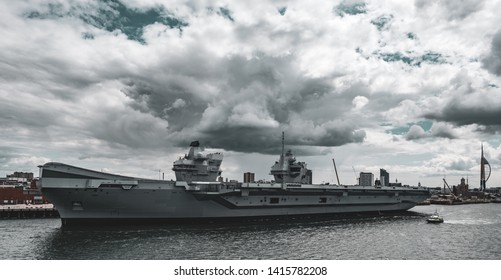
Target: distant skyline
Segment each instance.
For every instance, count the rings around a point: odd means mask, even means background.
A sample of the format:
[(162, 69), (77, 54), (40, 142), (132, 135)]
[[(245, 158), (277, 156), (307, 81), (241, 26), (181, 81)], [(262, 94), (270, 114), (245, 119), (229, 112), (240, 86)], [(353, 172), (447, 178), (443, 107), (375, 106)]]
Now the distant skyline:
[(52, 160), (87, 168), (141, 177), (174, 179), (172, 162), (186, 153), (190, 142), (196, 140), (210, 150), (223, 152), (223, 177), (243, 181), (243, 172), (254, 172), (256, 179), (271, 180), (270, 168), (280, 155), (281, 132), (285, 132), (286, 146), (313, 171), (313, 183), (336, 182), (332, 161), (335, 157), (342, 184), (354, 184), (359, 172), (372, 172), (378, 179), (380, 167), (388, 170), (392, 182), (414, 185), (442, 186), (444, 176), (450, 185), (457, 185), (462, 177), (467, 178), (471, 187), (479, 187), (481, 143), (493, 171), (486, 187), (501, 186), (501, 15), (501, 2), (492, 0), (382, 1), (189, 1), (130, 0), (17, 1), (0, 0), (3, 15), (0, 23), (0, 178), (17, 170), (37, 173), (37, 166)]

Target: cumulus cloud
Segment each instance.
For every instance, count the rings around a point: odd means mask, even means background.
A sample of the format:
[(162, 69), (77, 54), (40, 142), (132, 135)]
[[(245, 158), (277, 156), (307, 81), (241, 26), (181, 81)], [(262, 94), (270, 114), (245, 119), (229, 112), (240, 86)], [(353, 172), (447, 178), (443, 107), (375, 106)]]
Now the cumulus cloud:
[(405, 99), (396, 106), (388, 110), (383, 113), (386, 119), (392, 120), (396, 124), (402, 124), (419, 119), (422, 113), (423, 108), (417, 102), (413, 100)]
[(353, 99), (352, 103), (355, 109), (358, 110), (362, 108), (367, 105), (368, 102), (369, 104), (369, 99), (363, 96), (357, 96)]
[(421, 139), (422, 138), (427, 137), (427, 135), (423, 128), (417, 125), (412, 125), (409, 130), (405, 136), (406, 139), (409, 140)]
[(228, 128), (234, 127), (255, 128), (277, 128), (279, 124), (269, 113), (266, 109), (257, 105), (246, 102), (240, 103), (231, 109), (230, 117), (229, 115), (228, 120)]
[(435, 122), (431, 128), (431, 135), (435, 137), (439, 137), (453, 139), (458, 137), (452, 126), (446, 123), (439, 122)]
[(485, 1), (473, 0), (463, 0), (459, 1), (455, 0), (445, 0), (433, 1), (433, 2), (425, 0), (415, 0), (415, 6), (421, 9), (429, 9), (436, 5), (440, 7), (444, 11), (444, 15), (450, 20), (461, 20), (478, 11), (483, 7)]
[(431, 160), (427, 162), (427, 166), (433, 167), (436, 171), (440, 172), (444, 172), (451, 171), (455, 174), (461, 174), (463, 177), (465, 173), (468, 174), (472, 172), (470, 171), (478, 165), (474, 158), (465, 156), (454, 152), (452, 153), (448, 153), (440, 155)]
[(176, 109), (181, 108), (185, 106), (186, 106), (186, 102), (183, 99), (179, 98), (177, 99), (176, 99), (172, 105), (172, 108)]
[(427, 138), (443, 138), (454, 139), (458, 137), (452, 126), (446, 123), (440, 122), (434, 122), (427, 132), (421, 125), (415, 124), (411, 126), (407, 132), (404, 136), (406, 140), (415, 140)]

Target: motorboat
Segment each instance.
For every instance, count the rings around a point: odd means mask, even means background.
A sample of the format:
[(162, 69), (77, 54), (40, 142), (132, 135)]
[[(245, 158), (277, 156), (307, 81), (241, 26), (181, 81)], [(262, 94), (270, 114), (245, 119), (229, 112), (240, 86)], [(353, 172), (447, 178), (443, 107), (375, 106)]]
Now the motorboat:
[(430, 223), (443, 223), (444, 221), (443, 217), (440, 216), (436, 210), (435, 213), (431, 215), (431, 216), (427, 218), (427, 222)]

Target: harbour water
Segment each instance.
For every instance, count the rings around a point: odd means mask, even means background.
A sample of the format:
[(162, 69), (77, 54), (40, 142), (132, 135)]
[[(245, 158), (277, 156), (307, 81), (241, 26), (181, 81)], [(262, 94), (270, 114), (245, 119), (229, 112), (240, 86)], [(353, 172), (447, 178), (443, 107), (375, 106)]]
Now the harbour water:
[[(501, 204), (492, 204), (449, 205), (439, 205), (417, 206), (406, 214), (371, 217), (356, 217), (314, 221), (303, 220), (299, 221), (266, 222), (247, 224), (172, 225), (140, 226), (61, 228), (60, 219), (22, 219), (0, 220), (0, 258), (6, 260), (18, 259), (33, 260), (62, 260), (67, 259), (80, 260), (123, 259), (132, 260), (141, 259), (160, 260), (237, 259), (333, 259), (338, 260), (351, 259), (374, 260), (389, 259), (396, 260), (413, 259), (417, 260), (458, 259), (462, 260), (481, 259), (501, 260)], [(437, 210), (445, 219), (444, 224), (426, 224), (426, 217)]]

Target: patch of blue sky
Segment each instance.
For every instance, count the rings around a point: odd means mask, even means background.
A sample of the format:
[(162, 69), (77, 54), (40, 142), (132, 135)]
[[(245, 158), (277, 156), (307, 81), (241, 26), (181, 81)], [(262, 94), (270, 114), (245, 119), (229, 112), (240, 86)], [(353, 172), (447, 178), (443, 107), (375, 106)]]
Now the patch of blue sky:
[[(129, 8), (117, 0), (104, 0), (95, 6), (84, 7), (76, 5), (66, 9), (60, 4), (48, 3), (46, 11), (33, 11), (25, 15), (29, 18), (48, 19), (67, 17), (76, 17), (88, 24), (97, 28), (112, 32), (118, 30), (125, 34), (129, 40), (133, 40), (144, 44), (143, 32), (143, 28), (154, 23), (160, 23), (173, 28), (181, 29), (189, 24), (175, 17), (163, 8), (159, 6), (144, 10), (133, 9)], [(93, 35), (87, 31), (81, 36), (85, 39), (92, 39)]]
[(406, 33), (406, 35), (408, 39), (415, 40), (417, 38), (415, 34), (413, 32), (410, 32)]
[(391, 15), (382, 15), (378, 17), (375, 19), (371, 20), (371, 24), (375, 25), (378, 30), (380, 31), (388, 29), (393, 19), (393, 15), (389, 14)]
[(284, 16), (287, 10), (287, 6), (286, 8), (285, 6), (277, 9), (280, 14), (280, 15)]
[(342, 17), (346, 15), (354, 15), (363, 14), (367, 13), (367, 10), (366, 3), (362, 2), (356, 3), (351, 3), (349, 4), (344, 1), (338, 5), (334, 8), (334, 12), (338, 15)]
[(386, 130), (387, 133), (390, 133), (396, 135), (402, 135), (406, 134), (409, 130), (411, 126), (416, 125), (420, 126), (426, 132), (430, 130), (433, 124), (433, 122), (429, 120), (423, 120), (413, 123), (408, 123), (404, 126), (396, 127), (392, 129)]
[(64, 6), (60, 3), (47, 3), (46, 7), (46, 11), (32, 11), (25, 14), (26, 17), (32, 19), (51, 19), (64, 17), (67, 13), (67, 11), (65, 11)]
[(496, 137), (493, 137), (491, 138), (486, 141), (484, 142), (486, 142), (491, 146), (495, 148), (501, 146), (501, 139), (500, 139)]
[(94, 26), (111, 32), (118, 29), (126, 35), (129, 39), (144, 43), (143, 34), (143, 28), (154, 23), (160, 23), (170, 27), (181, 29), (189, 24), (170, 15), (163, 8), (159, 7), (148, 9), (143, 11), (134, 9), (130, 9), (118, 1), (110, 0), (109, 3), (115, 3), (117, 4), (109, 7), (115, 8), (111, 11), (104, 9), (100, 9), (95, 17), (93, 14), (80, 16), (83, 21)]
[(387, 62), (396, 62), (400, 61), (411, 66), (415, 66), (420, 67), (423, 63), (432, 64), (444, 64), (448, 61), (439, 53), (428, 51), (421, 55), (416, 55), (411, 52), (401, 53), (403, 52), (383, 53), (374, 53), (381, 59)]
[(224, 17), (233, 22), (235, 21), (231, 14), (231, 11), (227, 8), (223, 7), (220, 7), (218, 12), (216, 13)]
[(95, 38), (93, 33), (89, 32), (82, 32), (82, 38), (84, 39), (91, 40)]

